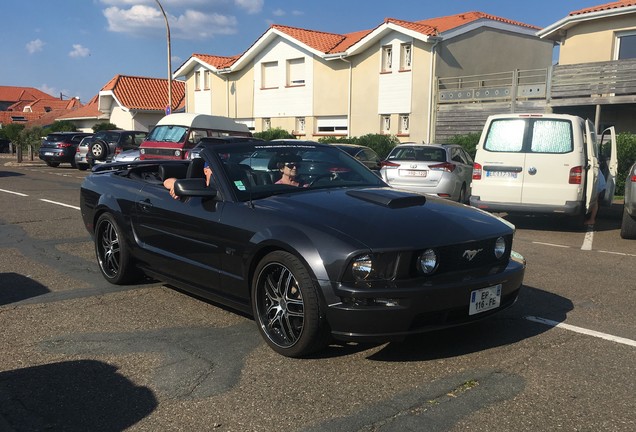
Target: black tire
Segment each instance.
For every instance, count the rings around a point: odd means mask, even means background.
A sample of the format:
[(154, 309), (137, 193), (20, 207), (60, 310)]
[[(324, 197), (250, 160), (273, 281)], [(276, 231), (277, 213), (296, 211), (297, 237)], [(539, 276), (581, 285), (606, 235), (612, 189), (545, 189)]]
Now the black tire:
[(100, 270), (105, 279), (113, 284), (122, 285), (133, 281), (139, 277), (139, 272), (130, 256), (130, 253), (122, 234), (122, 231), (112, 215), (108, 213), (104, 213), (99, 218), (96, 224), (94, 240), (95, 242), (95, 250)]
[(77, 164), (77, 168), (82, 171), (88, 170), (89, 166), (88, 164)]
[(45, 161), (46, 164), (50, 167), (57, 167), (61, 164), (59, 162)]
[(71, 159), (70, 163), (72, 168), (77, 168), (77, 165), (74, 159), (75, 158)]
[(88, 153), (92, 159), (99, 160), (106, 160), (108, 153), (108, 145), (105, 141), (101, 140), (97, 140), (90, 144), (88, 149)]
[(292, 254), (282, 251), (275, 251), (265, 256), (258, 265), (255, 271), (251, 291), (251, 299), (254, 316), (260, 333), (271, 348), (279, 354), (289, 357), (301, 357), (324, 348), (328, 343), (330, 336), (325, 320), (321, 312), (318, 292), (309, 273), (301, 261)]
[(623, 213), (620, 236), (624, 239), (636, 239), (636, 218), (632, 216), (631, 217), (625, 208), (623, 209)]

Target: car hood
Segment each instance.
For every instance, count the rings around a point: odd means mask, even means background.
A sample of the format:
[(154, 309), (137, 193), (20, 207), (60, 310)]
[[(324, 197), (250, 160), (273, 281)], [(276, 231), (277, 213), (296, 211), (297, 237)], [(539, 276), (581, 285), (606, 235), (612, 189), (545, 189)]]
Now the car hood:
[(512, 233), (515, 229), (513, 225), (499, 218), (477, 209), (439, 198), (391, 188), (366, 188), (364, 189), (338, 189), (307, 191), (275, 196), (256, 202), (257, 207), (263, 207), (289, 214), (295, 222), (321, 228), (325, 231), (333, 230), (364, 244), (371, 249), (384, 249), (427, 246), (431, 247), (468, 242)]

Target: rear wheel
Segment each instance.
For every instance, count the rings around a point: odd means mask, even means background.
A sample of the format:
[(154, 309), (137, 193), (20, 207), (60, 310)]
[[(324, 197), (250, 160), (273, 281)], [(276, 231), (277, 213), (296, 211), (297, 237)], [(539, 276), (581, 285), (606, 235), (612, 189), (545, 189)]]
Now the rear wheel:
[(265, 256), (256, 269), (252, 285), (252, 309), (260, 332), (271, 348), (280, 354), (290, 357), (300, 357), (323, 348), (327, 345), (330, 335), (325, 320), (321, 315), (318, 291), (308, 271), (300, 260), (288, 252), (276, 251)]
[(50, 167), (57, 167), (61, 164), (59, 162), (45, 161), (46, 164)]
[(459, 204), (460, 203), (466, 203), (467, 201), (466, 190), (466, 186), (467, 185), (463, 184), (460, 191), (458, 199)]
[(82, 171), (88, 170), (89, 166), (88, 164), (77, 164), (77, 168)]
[(105, 160), (107, 156), (108, 152), (108, 145), (104, 140), (98, 140), (91, 143), (89, 147), (88, 152), (92, 157), (93, 159), (98, 160)]
[(623, 239), (636, 239), (636, 218), (630, 215), (624, 207), (620, 234)]
[(95, 235), (95, 249), (98, 262), (102, 275), (111, 283), (119, 285), (128, 283), (139, 277), (138, 269), (135, 267), (128, 248), (123, 237), (121, 228), (120, 228), (112, 215), (108, 213), (104, 213), (99, 218), (96, 224)]
[(77, 165), (74, 159), (71, 159), (70, 163), (72, 168), (77, 168)]

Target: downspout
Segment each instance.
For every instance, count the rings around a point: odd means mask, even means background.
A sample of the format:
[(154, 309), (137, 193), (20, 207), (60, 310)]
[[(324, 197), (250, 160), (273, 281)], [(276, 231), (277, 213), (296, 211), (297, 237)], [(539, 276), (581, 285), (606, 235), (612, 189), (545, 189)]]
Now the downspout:
[(431, 53), (432, 59), (430, 69), (429, 80), (430, 86), (429, 90), (428, 113), (427, 125), (426, 140), (427, 144), (432, 142), (432, 124), (434, 120), (434, 102), (433, 95), (435, 90), (435, 86), (436, 80), (434, 79), (434, 75), (436, 63), (436, 46), (442, 40), (439, 38), (435, 38), (435, 41), (431, 49)]
[(352, 62), (344, 58), (344, 55), (340, 55), (339, 59), (349, 64), (348, 88), (347, 112), (347, 123), (348, 137), (351, 137), (351, 122), (352, 100)]

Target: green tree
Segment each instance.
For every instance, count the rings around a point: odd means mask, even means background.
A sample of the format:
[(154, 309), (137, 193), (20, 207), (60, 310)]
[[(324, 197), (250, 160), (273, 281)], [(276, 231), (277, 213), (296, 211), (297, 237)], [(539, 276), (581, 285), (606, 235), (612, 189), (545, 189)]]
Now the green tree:
[(53, 132), (73, 132), (77, 130), (75, 125), (71, 122), (67, 121), (55, 121), (55, 122), (46, 128), (45, 130), (47, 134)]
[(13, 142), (17, 140), (19, 134), (25, 127), (25, 125), (21, 124), (14, 123), (10, 123), (5, 126), (4, 124), (0, 130), (0, 137), (7, 139)]
[(106, 130), (116, 130), (120, 129), (115, 124), (108, 122), (100, 122), (102, 123), (97, 123), (94, 125), (92, 127), (93, 132), (97, 133), (95, 132)]
[(636, 160), (636, 134), (625, 132), (617, 134), (617, 147), (618, 167), (616, 181), (616, 195), (623, 195), (624, 191), (626, 177), (629, 169)]
[(255, 138), (259, 138), (264, 140), (269, 141), (276, 139), (296, 139), (296, 137), (283, 129), (278, 127), (279, 128), (273, 128), (266, 131), (254, 133), (253, 135)]
[(366, 146), (374, 150), (379, 156), (382, 159), (386, 158), (390, 152), (399, 142), (396, 136), (392, 135), (376, 134), (369, 134), (359, 137), (321, 137), (318, 142), (331, 143), (356, 144)]
[(458, 144), (462, 146), (462, 148), (468, 152), (473, 159), (476, 153), (476, 146), (478, 143), (481, 135), (482, 134), (478, 132), (475, 132), (462, 135), (456, 135), (446, 140), (445, 144)]

